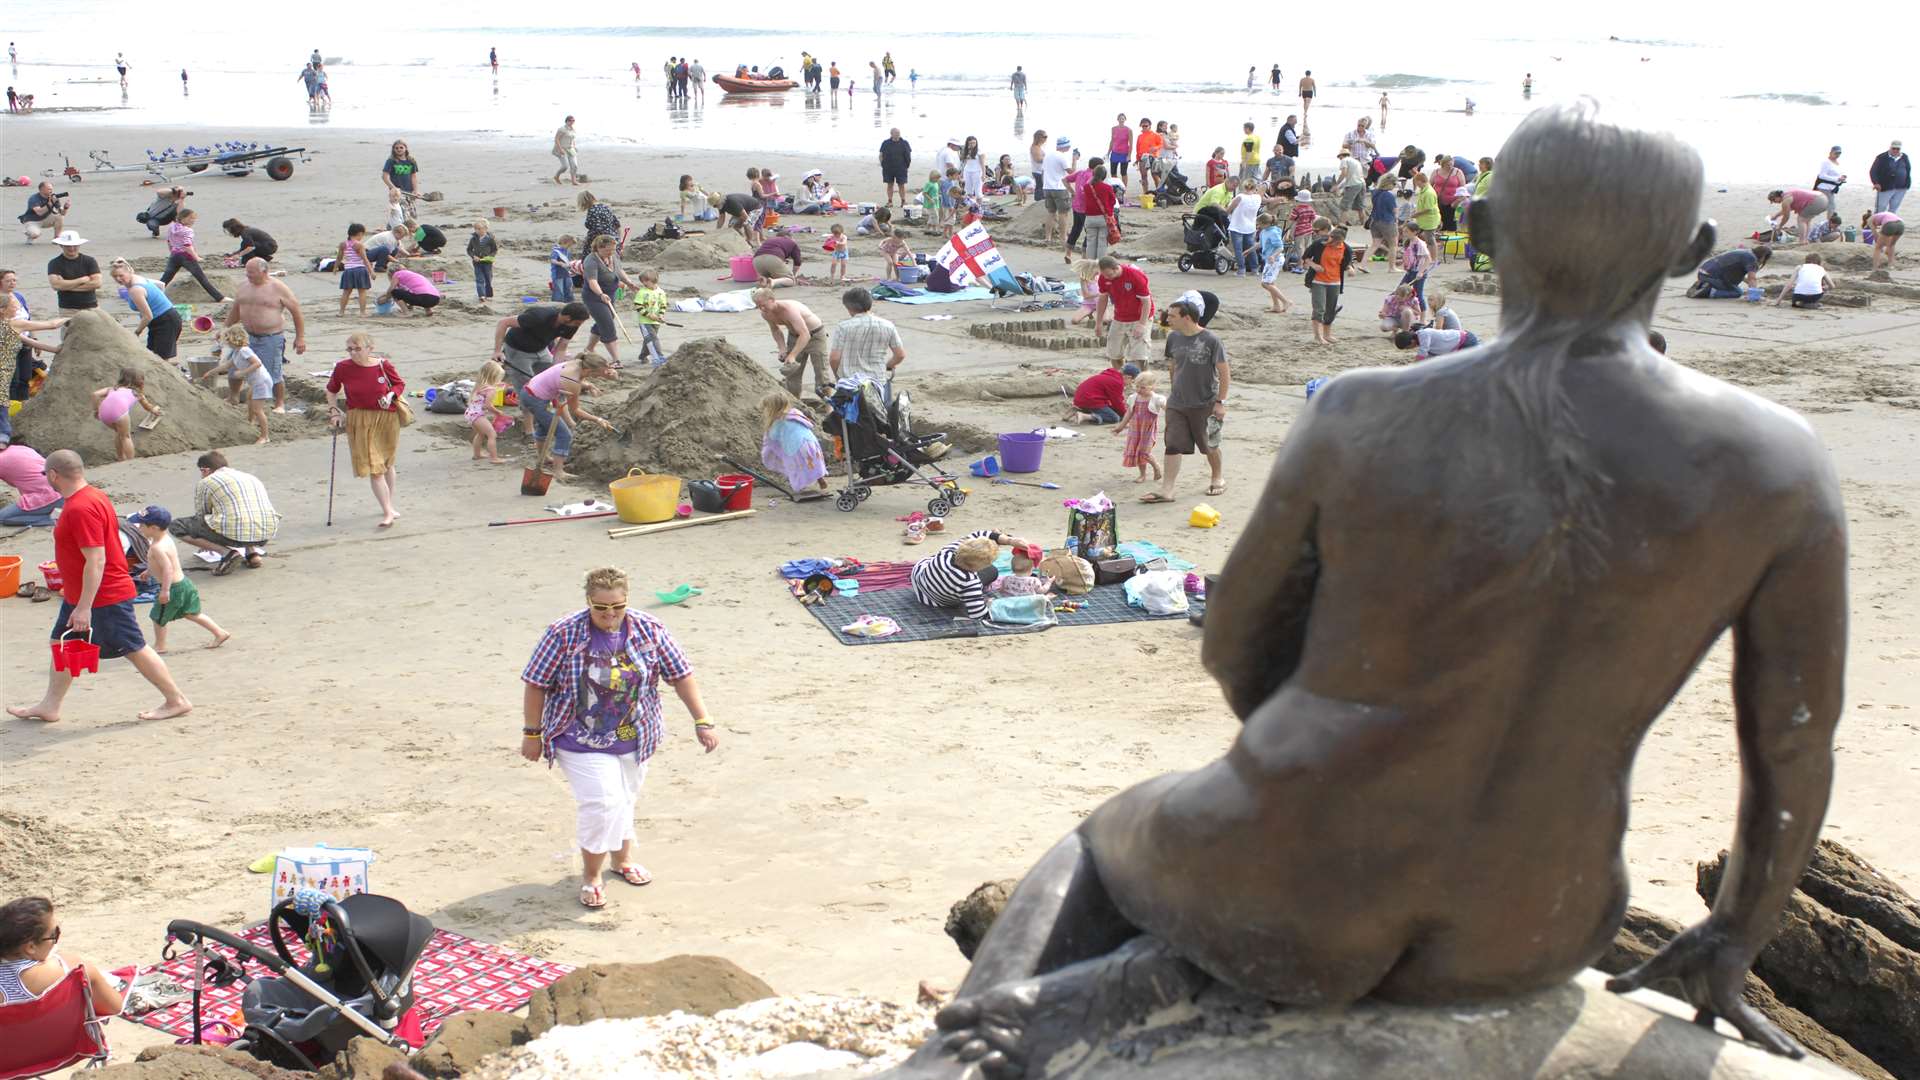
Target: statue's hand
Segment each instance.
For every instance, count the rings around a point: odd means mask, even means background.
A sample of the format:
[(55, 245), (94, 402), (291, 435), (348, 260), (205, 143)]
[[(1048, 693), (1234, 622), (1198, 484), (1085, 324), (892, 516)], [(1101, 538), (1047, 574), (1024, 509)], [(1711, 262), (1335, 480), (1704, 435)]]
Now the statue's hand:
[(1806, 1052), (1743, 998), (1745, 978), (1752, 961), (1749, 951), (1731, 941), (1726, 930), (1710, 918), (1683, 931), (1646, 962), (1606, 982), (1607, 990), (1620, 993), (1649, 987), (1672, 995), (1696, 1007), (1695, 1023), (1711, 1029), (1717, 1016), (1726, 1018), (1743, 1037), (1776, 1054), (1799, 1060)]

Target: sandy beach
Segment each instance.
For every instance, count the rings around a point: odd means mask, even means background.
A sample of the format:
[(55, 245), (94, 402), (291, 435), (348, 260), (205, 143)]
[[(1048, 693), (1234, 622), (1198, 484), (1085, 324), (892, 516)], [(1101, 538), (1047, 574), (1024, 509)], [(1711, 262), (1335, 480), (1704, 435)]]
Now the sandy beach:
[[(539, 516), (541, 505), (607, 494), (601, 484), (558, 485), (545, 501), (517, 493), (526, 442), (503, 439), (512, 466), (473, 465), (456, 416), (425, 416), (401, 435), (398, 527), (378, 532), (372, 495), (342, 465), (333, 526), (324, 525), (330, 442), (324, 434), (226, 450), (234, 465), (263, 479), (286, 520), (262, 570), (196, 575), (208, 611), (236, 636), (216, 653), (194, 627), (176, 628), (169, 663), (196, 710), (179, 721), (137, 722), (156, 695), (122, 663), (80, 680), (58, 725), (0, 722), (0, 892), (54, 896), (72, 948), (117, 964), (156, 960), (169, 917), (235, 927), (266, 915), (268, 882), (245, 866), (282, 846), (322, 841), (375, 848), (374, 885), (447, 928), (567, 964), (719, 953), (788, 992), (860, 993), (904, 999), (921, 979), (952, 986), (966, 965), (940, 928), (949, 905), (984, 880), (1015, 876), (1104, 798), (1143, 778), (1217, 757), (1237, 724), (1198, 662), (1199, 631), (1177, 621), (1052, 630), (1036, 636), (847, 648), (787, 596), (773, 568), (804, 555), (908, 559), (896, 518), (924, 501), (884, 488), (855, 513), (761, 497), (755, 518), (639, 539), (609, 540), (602, 521), (488, 529), (487, 521)], [(1904, 552), (1920, 502), (1913, 465), (1920, 426), (1920, 274), (1909, 251), (1886, 283), (1867, 283), (1865, 245), (1823, 245), (1841, 292), (1871, 301), (1812, 312), (1683, 298), (1685, 280), (1668, 281), (1655, 321), (1675, 359), (1805, 413), (1829, 448), (1845, 487), (1852, 533), (1850, 678), (1825, 831), (1910, 887), (1920, 884), (1920, 819), (1910, 808), (1920, 772), (1920, 589)], [(192, 180), (203, 253), (230, 251), (217, 223), (231, 215), (275, 235), (287, 281), (306, 307), (309, 350), (288, 371), (324, 373), (354, 330), (368, 330), (414, 389), (472, 375), (489, 353), (494, 322), (545, 290), (547, 247), (580, 226), (573, 187), (554, 187), (546, 137), (409, 137), (426, 188), (447, 196), (419, 214), (448, 233), (446, 302), (432, 319), (338, 317), (335, 274), (302, 272), (310, 257), (331, 254), (349, 221), (383, 221), (384, 133), (291, 129), (252, 137), (297, 139), (317, 152), (288, 182), (203, 175)], [(1312, 377), (1409, 360), (1376, 331), (1374, 313), (1397, 274), (1352, 278), (1333, 349), (1311, 344), (1304, 289), (1288, 276), (1292, 313), (1269, 316), (1256, 279), (1176, 271), (1177, 214), (1133, 209), (1119, 252), (1140, 257), (1163, 301), (1192, 286), (1216, 290), (1234, 375), (1221, 529), (1188, 528), (1205, 476), (1189, 464), (1175, 507), (1146, 507), (1105, 430), (1046, 447), (1046, 491), (979, 483), (953, 524), (1054, 538), (1066, 525), (1060, 498), (1106, 490), (1121, 502), (1120, 528), (1214, 570), (1225, 560)], [(612, 881), (603, 911), (579, 908), (571, 801), (560, 775), (516, 755), (521, 667), (543, 627), (579, 606), (583, 572), (617, 564), (689, 653), (720, 731), (720, 750), (703, 756), (676, 701), (640, 803), (640, 852), (656, 881), (642, 890)], [(1689, 923), (1702, 915), (1693, 868), (1731, 842), (1739, 776), (1724, 640), (1654, 727), (1639, 759), (1627, 851), (1634, 903)], [(1058, 400), (989, 393), (1040, 377), (1068, 385), (1103, 366), (1095, 349), (1043, 351), (970, 337), (970, 323), (1052, 317), (993, 312), (984, 301), (927, 308), (882, 304), (909, 350), (900, 375), (931, 424), (1017, 432), (1059, 417)], [(635, 235), (670, 212), (680, 173), (720, 192), (743, 190), (746, 166), (773, 166), (788, 191), (819, 166), (852, 202), (881, 198), (873, 161), (619, 145), (583, 135), (580, 165)], [(158, 271), (166, 249), (132, 219), (152, 197), (135, 176), (89, 177), (67, 189), (89, 254)], [(3, 172), (31, 175), (103, 136), (119, 147), (180, 144), (184, 129), (84, 129), (50, 116), (6, 123)], [(44, 683), (52, 605), (0, 601), (0, 674), (8, 703), (32, 702)], [(123, 514), (152, 502), (190, 506), (193, 453), (90, 468)], [(719, 336), (772, 368), (766, 325), (750, 313), (676, 315), (665, 346)], [(0, 265), (17, 269), (36, 314), (54, 309), (42, 266), (56, 251), (8, 226)], [(494, 303), (475, 304), (463, 250), (470, 222), (483, 216), (502, 244)], [(1761, 184), (1705, 192), (1727, 247), (1767, 212)], [(1499, 297), (1460, 291), (1468, 267), (1457, 259), (1434, 273), (1470, 330), (1496, 332)], [(1061, 274), (1062, 260), (1019, 218), (994, 230), (1015, 269)], [(53, 556), (49, 529), (0, 536), (0, 550), (32, 566)], [(668, 293), (721, 291), (716, 269), (668, 269)], [(830, 324), (841, 318), (837, 287), (790, 290)], [(651, 594), (687, 582), (706, 591), (685, 606), (655, 607)], [(855, 243), (853, 280), (879, 272), (875, 244)], [(1762, 275), (1775, 286), (1801, 261), (1791, 246)], [(821, 232), (840, 215), (800, 238), (813, 271)], [(1853, 224), (1866, 203), (1859, 183), (1842, 204)], [(203, 355), (210, 338), (188, 334), (181, 355)]]

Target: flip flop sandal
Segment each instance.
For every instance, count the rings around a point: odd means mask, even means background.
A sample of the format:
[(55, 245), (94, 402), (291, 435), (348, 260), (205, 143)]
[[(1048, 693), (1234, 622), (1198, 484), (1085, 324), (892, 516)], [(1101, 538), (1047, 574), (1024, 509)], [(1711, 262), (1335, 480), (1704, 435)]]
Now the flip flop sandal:
[(213, 572), (214, 576), (225, 576), (231, 573), (232, 569), (241, 561), (242, 555), (237, 551), (229, 550), (220, 562)]
[(600, 909), (606, 905), (604, 887), (599, 885), (583, 885), (579, 894), (579, 903), (584, 907), (590, 909)]
[(1227, 489), (1225, 483), (1217, 485), (1209, 486), (1206, 490), (1207, 496), (1218, 496), (1226, 493)]
[(18, 598), (29, 598), (33, 596), (36, 588), (35, 584), (29, 583), (20, 586), (14, 595)]
[(925, 526), (919, 522), (915, 522), (908, 525), (905, 532), (904, 542), (909, 545), (917, 545), (923, 543), (925, 539)]
[(630, 885), (643, 886), (650, 884), (653, 879), (643, 866), (635, 865), (619, 868), (616, 873)]
[(1145, 504), (1169, 504), (1176, 501), (1157, 492), (1152, 492), (1140, 497), (1139, 502)]
[(929, 533), (941, 533), (945, 531), (945, 525), (944, 521), (938, 518), (930, 518), (925, 523), (925, 531)]
[(43, 603), (52, 600), (56, 594), (51, 590), (40, 584), (32, 585), (31, 602), (36, 603)]

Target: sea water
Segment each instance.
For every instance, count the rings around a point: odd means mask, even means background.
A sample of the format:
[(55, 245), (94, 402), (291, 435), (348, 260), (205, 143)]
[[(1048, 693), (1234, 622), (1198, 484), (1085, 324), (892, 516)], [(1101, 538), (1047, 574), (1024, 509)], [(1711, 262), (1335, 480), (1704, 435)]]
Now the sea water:
[[(204, 0), (183, 23), (162, 28), (131, 18), (135, 4), (67, 0), (56, 30), (0, 29), (21, 51), (8, 83), (91, 125), (193, 125), (198, 143), (248, 138), (249, 128), (307, 123), (400, 136), (435, 133), (546, 138), (566, 114), (577, 115), (586, 172), (595, 142), (866, 157), (898, 126), (926, 164), (946, 138), (977, 137), (990, 162), (1008, 153), (1022, 173), (1032, 135), (1066, 136), (1087, 155), (1104, 154), (1116, 114), (1177, 122), (1188, 175), (1220, 144), (1235, 158), (1242, 123), (1252, 121), (1266, 151), (1286, 116), (1301, 112), (1296, 81), (1309, 68), (1320, 88), (1307, 121), (1306, 170), (1326, 173), (1358, 116), (1372, 116), (1376, 143), (1387, 154), (1414, 143), (1430, 154), (1490, 156), (1531, 108), (1591, 97), (1609, 122), (1674, 131), (1701, 151), (1710, 181), (1809, 186), (1829, 146), (1841, 143), (1855, 190), (1864, 190), (1868, 163), (1891, 139), (1920, 130), (1920, 104), (1901, 72), (1880, 63), (1796, 63), (1764, 38), (1765, 3), (1728, 22), (1629, 2), (1562, 20), (1534, 5), (1496, 5), (1491, 16), (1437, 21), (1416, 34), (1385, 5), (1373, 34), (1367, 7), (1353, 8), (1346, 28), (1321, 12), (1263, 27), (1258, 8), (1234, 9), (1244, 34), (1201, 33), (1166, 5), (1100, 4), (1114, 30), (1061, 30), (1080, 21), (1059, 5), (974, 5), (958, 23), (1001, 26), (955, 32), (870, 27), (923, 20), (837, 18), (825, 28), (529, 25), (583, 17), (597, 9), (572, 5), (547, 9), (482, 0), (443, 9), (349, 1), (309, 8)], [(744, 64), (799, 75), (802, 49), (842, 69), (840, 94), (727, 95), (709, 84), (704, 104), (669, 103), (661, 67), (668, 56), (697, 56), (711, 76)], [(326, 57), (333, 108), (310, 113), (298, 74), (314, 48)], [(102, 147), (124, 162), (167, 148), (124, 145), (102, 130), (68, 154)], [(868, 65), (891, 51), (898, 78), (875, 96)], [(1016, 64), (1029, 74), (1028, 104), (1017, 110), (1007, 83)], [(123, 95), (111, 66), (114, 52), (125, 51), (132, 71)], [(1273, 63), (1284, 70), (1279, 92), (1267, 86)], [(1389, 45), (1403, 30), (1420, 48)], [(179, 89), (180, 67), (191, 72), (190, 95)], [(487, 65), (490, 47), (502, 57), (497, 76)], [(1384, 126), (1378, 101), (1383, 91), (1391, 100)], [(763, 9), (761, 23), (789, 16)]]

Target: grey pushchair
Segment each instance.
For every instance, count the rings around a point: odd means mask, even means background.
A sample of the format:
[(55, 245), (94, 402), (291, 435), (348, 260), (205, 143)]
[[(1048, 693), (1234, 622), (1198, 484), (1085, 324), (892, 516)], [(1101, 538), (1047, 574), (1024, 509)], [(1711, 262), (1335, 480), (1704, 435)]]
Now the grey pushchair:
[[(269, 917), (272, 952), (233, 934), (186, 919), (168, 923), (168, 959), (175, 943), (192, 948), (196, 956), (192, 1017), (195, 1044), (202, 1041), (201, 992), (206, 981), (220, 986), (244, 981), (242, 1004), (245, 1028), (230, 1047), (282, 1068), (314, 1071), (330, 1063), (352, 1038), (365, 1035), (405, 1051), (407, 1045), (397, 1032), (414, 1003), (413, 972), (435, 929), (430, 921), (389, 897), (361, 893), (336, 902), (322, 893), (305, 890), (275, 905)], [(298, 962), (283, 934), (289, 929), (308, 954)], [(249, 960), (267, 968), (273, 976), (254, 979), (245, 971)], [(220, 945), (237, 954), (230, 958), (211, 948)]]

